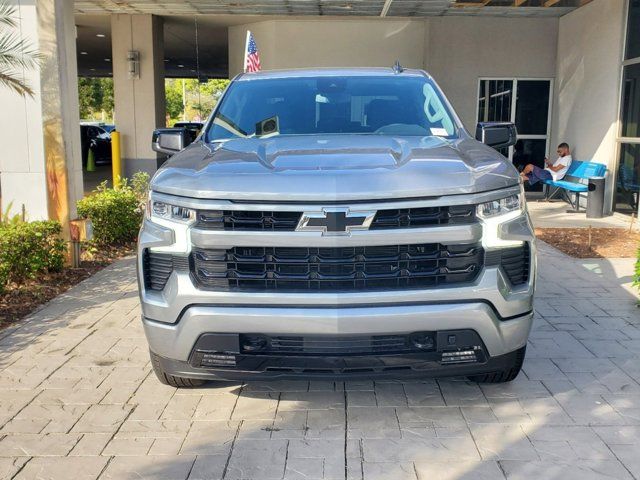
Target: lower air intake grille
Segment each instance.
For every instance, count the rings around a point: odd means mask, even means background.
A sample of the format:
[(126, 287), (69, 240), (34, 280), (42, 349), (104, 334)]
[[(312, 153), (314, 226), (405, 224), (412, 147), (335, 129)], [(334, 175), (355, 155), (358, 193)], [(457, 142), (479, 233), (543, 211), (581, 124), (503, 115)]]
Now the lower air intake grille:
[[(411, 346), (407, 335), (380, 335), (378, 336), (281, 336), (270, 337), (269, 346), (267, 350), (257, 353), (282, 354), (334, 355), (339, 356), (354, 354), (399, 353), (415, 351), (416, 349)], [(241, 337), (241, 344), (244, 342)]]
[(524, 284), (529, 281), (530, 269), (530, 248), (529, 243), (525, 242), (522, 246), (493, 250), (485, 254), (485, 264), (488, 266), (499, 265), (502, 269), (512, 285), (516, 286)]
[(200, 288), (214, 290), (288, 291), (333, 291), (378, 290), (402, 288), (427, 288), (473, 281), (482, 269), (484, 256), (483, 249), (478, 245), (461, 245), (420, 244), (412, 245), (324, 248), (278, 247), (236, 247), (229, 249), (195, 249), (192, 253), (191, 269), (194, 277)]
[(165, 253), (150, 252), (147, 248), (143, 254), (143, 266), (144, 284), (146, 289), (159, 291), (163, 290), (173, 270), (188, 271), (189, 258), (185, 256), (177, 256)]
[(522, 247), (518, 247), (509, 249), (504, 249), (502, 253), (501, 264), (502, 268), (512, 284), (513, 285), (519, 285), (527, 283), (529, 279), (530, 261), (530, 251), (529, 244), (525, 242)]

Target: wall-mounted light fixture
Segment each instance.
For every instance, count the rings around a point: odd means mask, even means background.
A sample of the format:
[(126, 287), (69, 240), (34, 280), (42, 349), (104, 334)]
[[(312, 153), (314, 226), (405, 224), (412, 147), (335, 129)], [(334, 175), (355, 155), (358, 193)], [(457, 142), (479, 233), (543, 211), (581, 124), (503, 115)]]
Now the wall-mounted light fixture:
[(128, 71), (128, 79), (140, 79), (140, 55), (139, 51), (130, 50), (127, 55)]

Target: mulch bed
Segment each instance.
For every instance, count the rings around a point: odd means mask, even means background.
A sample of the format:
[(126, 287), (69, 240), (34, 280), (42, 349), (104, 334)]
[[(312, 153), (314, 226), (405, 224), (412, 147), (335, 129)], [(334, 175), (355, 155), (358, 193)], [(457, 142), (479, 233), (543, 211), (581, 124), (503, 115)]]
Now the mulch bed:
[(68, 267), (59, 272), (41, 274), (36, 278), (19, 285), (13, 284), (8, 285), (6, 292), (0, 295), (0, 329), (4, 328), (26, 316), (45, 303), (117, 260), (134, 253), (134, 244), (124, 246), (101, 248), (99, 252), (93, 253), (83, 252), (81, 264), (79, 268)]
[(640, 232), (634, 231), (630, 232), (628, 229), (608, 228), (536, 228), (535, 233), (538, 238), (570, 256), (578, 258), (636, 258), (640, 242)]

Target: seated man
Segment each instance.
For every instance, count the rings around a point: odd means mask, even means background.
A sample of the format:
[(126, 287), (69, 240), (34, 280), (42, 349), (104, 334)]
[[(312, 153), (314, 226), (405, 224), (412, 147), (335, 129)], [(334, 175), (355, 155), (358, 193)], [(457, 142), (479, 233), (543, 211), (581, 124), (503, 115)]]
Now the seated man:
[(552, 180), (556, 181), (562, 179), (566, 173), (572, 161), (569, 145), (563, 142), (558, 146), (557, 153), (559, 155), (558, 159), (552, 162), (547, 158), (544, 159), (545, 165), (544, 169), (531, 164), (526, 165), (520, 175), (532, 185), (533, 185), (543, 180)]

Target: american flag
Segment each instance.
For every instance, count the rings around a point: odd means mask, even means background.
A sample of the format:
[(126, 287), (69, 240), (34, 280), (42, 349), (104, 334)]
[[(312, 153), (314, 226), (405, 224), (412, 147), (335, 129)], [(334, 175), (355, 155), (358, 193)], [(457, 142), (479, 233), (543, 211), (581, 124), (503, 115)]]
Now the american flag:
[(261, 70), (260, 58), (256, 43), (252, 34), (249, 30), (247, 36), (244, 72), (256, 72)]

